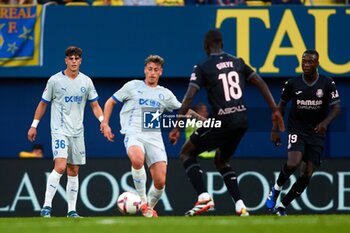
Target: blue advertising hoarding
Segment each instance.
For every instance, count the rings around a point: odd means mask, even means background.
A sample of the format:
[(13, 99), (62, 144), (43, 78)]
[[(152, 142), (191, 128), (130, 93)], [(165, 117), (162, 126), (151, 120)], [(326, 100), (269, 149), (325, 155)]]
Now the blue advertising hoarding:
[(187, 77), (195, 64), (205, 57), (203, 49), (203, 37), (206, 31), (215, 28), (220, 29), (224, 36), (224, 43), (226, 51), (241, 57), (264, 77), (289, 77), (301, 72), (300, 63), (301, 53), (308, 48), (316, 48), (320, 54), (320, 71), (333, 77), (348, 77), (350, 73), (350, 31), (343, 25), (350, 25), (350, 7), (306, 7), (302, 6), (286, 7), (275, 6), (271, 7), (247, 7), (220, 8), (213, 6), (205, 7), (72, 7), (48, 6), (46, 12), (44, 35), (44, 58), (42, 67), (0, 67), (0, 77), (47, 77), (62, 68), (65, 48), (71, 45), (76, 45), (82, 47), (84, 51), (84, 60), (83, 65), (84, 71), (94, 77), (116, 78), (121, 77), (143, 77), (143, 62), (145, 57), (150, 54), (158, 54), (164, 57), (166, 62), (165, 77)]

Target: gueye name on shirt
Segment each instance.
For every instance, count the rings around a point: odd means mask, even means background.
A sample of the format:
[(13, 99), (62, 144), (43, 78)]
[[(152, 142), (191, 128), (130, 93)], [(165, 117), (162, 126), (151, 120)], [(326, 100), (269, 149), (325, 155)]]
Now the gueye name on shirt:
[(233, 62), (231, 61), (226, 61), (228, 62), (223, 62), (216, 64), (217, 69), (222, 70), (220, 69), (227, 68), (233, 68), (234, 66), (233, 67)]

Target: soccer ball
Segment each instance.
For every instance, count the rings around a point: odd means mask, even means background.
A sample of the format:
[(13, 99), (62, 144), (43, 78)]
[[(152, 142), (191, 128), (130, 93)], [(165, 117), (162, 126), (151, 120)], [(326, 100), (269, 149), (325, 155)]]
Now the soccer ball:
[(128, 192), (128, 191), (123, 193), (118, 197), (117, 202), (117, 206), (119, 211), (124, 214), (133, 214), (137, 213), (140, 208), (141, 204), (141, 199), (138, 194), (132, 192)]

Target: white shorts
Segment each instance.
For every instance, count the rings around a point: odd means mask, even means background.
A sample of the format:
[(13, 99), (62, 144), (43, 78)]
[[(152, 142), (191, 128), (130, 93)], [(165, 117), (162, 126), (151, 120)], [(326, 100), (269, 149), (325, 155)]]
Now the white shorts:
[(84, 136), (79, 136), (75, 137), (71, 136), (67, 136), (59, 134), (52, 134), (52, 145), (53, 159), (59, 158), (63, 158), (67, 159), (67, 163), (69, 164), (76, 165), (84, 165), (86, 162), (86, 154), (85, 149)]
[(126, 150), (127, 154), (129, 149), (132, 146), (139, 146), (145, 155), (145, 158), (147, 166), (149, 167), (154, 163), (163, 161), (167, 164), (167, 157), (162, 137), (155, 137), (147, 133), (143, 133), (138, 134), (129, 134), (125, 135), (124, 142), (124, 143)]

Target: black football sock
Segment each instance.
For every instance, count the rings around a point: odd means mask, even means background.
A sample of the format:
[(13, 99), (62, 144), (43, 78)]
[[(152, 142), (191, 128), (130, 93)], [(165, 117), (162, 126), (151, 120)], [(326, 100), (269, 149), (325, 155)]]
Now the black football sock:
[(281, 188), (288, 179), (289, 179), (290, 175), (291, 175), (295, 172), (296, 168), (291, 169), (289, 168), (288, 168), (287, 164), (284, 164), (284, 165), (281, 170), (278, 177), (276, 182), (278, 186), (281, 186)]
[(299, 177), (295, 183), (293, 185), (291, 189), (286, 195), (281, 202), (285, 207), (289, 205), (292, 201), (301, 195), (308, 185), (310, 180), (310, 177)]
[(183, 162), (183, 165), (188, 176), (189, 180), (194, 188), (197, 192), (198, 196), (199, 195), (203, 193), (208, 191), (207, 190), (204, 185), (203, 174), (203, 172), (201, 168), (199, 163), (197, 162), (196, 158), (192, 158)]
[(236, 202), (241, 199), (240, 193), (238, 185), (237, 178), (236, 174), (230, 166), (229, 166), (220, 170), (220, 172), (222, 176), (226, 186), (228, 190), (235, 202)]

